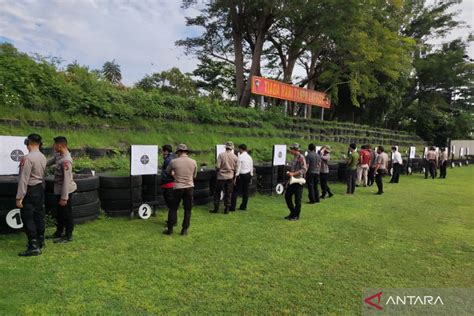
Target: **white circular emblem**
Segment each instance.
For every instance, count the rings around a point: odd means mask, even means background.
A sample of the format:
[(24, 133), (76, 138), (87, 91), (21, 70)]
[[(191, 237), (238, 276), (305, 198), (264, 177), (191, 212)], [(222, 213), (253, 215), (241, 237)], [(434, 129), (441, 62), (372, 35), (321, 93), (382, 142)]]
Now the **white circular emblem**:
[(21, 217), (20, 209), (12, 209), (6, 216), (6, 222), (8, 226), (14, 229), (20, 229), (23, 227), (23, 223)]
[(152, 213), (152, 209), (150, 205), (146, 204), (141, 204), (138, 210), (139, 217), (142, 219), (146, 219), (145, 220), (150, 218)]
[(281, 184), (277, 184), (275, 188), (276, 193), (280, 195), (283, 194), (284, 190), (284, 188), (283, 184), (279, 183)]

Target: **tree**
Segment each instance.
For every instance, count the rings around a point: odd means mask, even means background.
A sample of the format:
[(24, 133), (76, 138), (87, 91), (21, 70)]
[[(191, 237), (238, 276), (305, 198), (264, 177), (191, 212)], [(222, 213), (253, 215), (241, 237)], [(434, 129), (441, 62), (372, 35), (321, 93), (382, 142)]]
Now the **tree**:
[(136, 87), (140, 88), (146, 91), (150, 91), (156, 89), (186, 96), (191, 96), (197, 94), (197, 89), (196, 84), (189, 74), (183, 74), (178, 68), (174, 67), (169, 70), (146, 76), (136, 84)]
[(115, 58), (114, 60), (105, 62), (102, 68), (102, 74), (106, 80), (110, 82), (115, 85), (119, 85), (122, 79), (122, 77), (120, 67), (116, 62), (115, 64)]

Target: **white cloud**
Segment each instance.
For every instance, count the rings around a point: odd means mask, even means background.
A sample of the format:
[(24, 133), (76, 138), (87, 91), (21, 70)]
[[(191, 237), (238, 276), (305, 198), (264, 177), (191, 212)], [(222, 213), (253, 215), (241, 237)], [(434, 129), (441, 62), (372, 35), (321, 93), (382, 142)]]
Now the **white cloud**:
[(22, 51), (62, 57), (68, 63), (75, 60), (92, 68), (100, 68), (105, 61), (115, 59), (121, 66), (125, 84), (132, 84), (148, 73), (164, 70), (176, 66), (185, 71), (191, 71), (195, 68), (196, 60), (190, 56), (184, 56), (182, 49), (174, 45), (175, 41), (186, 36), (185, 16), (193, 12), (181, 10), (181, 0), (132, 1), (122, 0), (80, 0), (74, 1), (62, 0), (29, 1), (23, 0), (0, 0), (0, 36), (8, 39)]

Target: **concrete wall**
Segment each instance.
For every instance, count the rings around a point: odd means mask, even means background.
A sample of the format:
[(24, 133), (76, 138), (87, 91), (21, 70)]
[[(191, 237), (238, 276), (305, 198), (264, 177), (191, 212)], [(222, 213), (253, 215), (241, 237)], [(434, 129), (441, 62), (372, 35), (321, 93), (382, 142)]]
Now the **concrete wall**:
[[(466, 155), (466, 148), (469, 148), (469, 153), (470, 155), (474, 155), (474, 140), (452, 140), (451, 142), (451, 146), (455, 145), (454, 155), (456, 158), (459, 157), (460, 152), (460, 148), (464, 148), (464, 155)], [(450, 151), (450, 155), (451, 157), (451, 153)]]

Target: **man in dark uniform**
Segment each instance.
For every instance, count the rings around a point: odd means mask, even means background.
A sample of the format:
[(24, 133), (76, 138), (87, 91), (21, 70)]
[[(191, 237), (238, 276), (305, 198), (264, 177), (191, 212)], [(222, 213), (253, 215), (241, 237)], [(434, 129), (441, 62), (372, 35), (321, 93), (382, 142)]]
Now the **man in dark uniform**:
[[(301, 203), (303, 188), (304, 185), (300, 183), (296, 183), (290, 184), (288, 181), (285, 196), (285, 200), (290, 213), (290, 214), (284, 218), (291, 221), (299, 220), (301, 209)], [(290, 166), (290, 170), (287, 174), (289, 181), (293, 178), (298, 179), (304, 179), (306, 174), (307, 168), (305, 157), (301, 154), (299, 150), (300, 148), (299, 144), (295, 143), (290, 146), (290, 152), (294, 157), (292, 162)], [(295, 201), (293, 205), (293, 195)]]
[(46, 166), (46, 159), (40, 151), (42, 140), (38, 134), (30, 134), (25, 142), (29, 152), (20, 162), (20, 169), (18, 186), (16, 198), (16, 205), (21, 211), (21, 216), (26, 234), (28, 239), (28, 248), (23, 252), (19, 253), (19, 256), (36, 256), (41, 254), (41, 250), (44, 245), (44, 235), (45, 229), (44, 216), (45, 214), (43, 205), (44, 203), (44, 194), (43, 179)]
[(161, 175), (161, 186), (163, 194), (164, 199), (167, 206), (168, 210), (172, 208), (173, 204), (173, 194), (174, 180), (172, 176), (167, 172), (167, 168), (169, 164), (172, 160), (176, 158), (176, 154), (172, 152), (172, 147), (173, 146), (169, 145), (162, 146), (162, 150), (164, 161), (162, 166)]
[(328, 185), (329, 170), (329, 166), (328, 164), (330, 160), (330, 155), (331, 149), (329, 145), (325, 145), (327, 146), (322, 147), (320, 151), (320, 156), (321, 160), (320, 165), (320, 181), (322, 193), (320, 198), (324, 200), (327, 193), (329, 197), (330, 197), (334, 196), (333, 195)]
[(306, 162), (308, 170), (306, 176), (308, 191), (309, 204), (314, 204), (320, 202), (319, 189), (318, 190), (319, 182), (319, 178), (321, 162), (321, 159), (318, 153), (316, 153), (316, 146), (312, 143), (308, 145), (308, 154), (306, 157)]
[(73, 166), (73, 161), (70, 153), (68, 149), (68, 143), (66, 138), (62, 136), (54, 137), (54, 144), (55, 156), (48, 160), (47, 165), (55, 165), (54, 170), (54, 194), (56, 195), (57, 203), (57, 219), (56, 232), (52, 235), (47, 237), (54, 239), (54, 243), (66, 243), (72, 241), (72, 234), (74, 229), (74, 225), (71, 201), (72, 195), (76, 190), (77, 186), (73, 179), (73, 174), (72, 170)]

